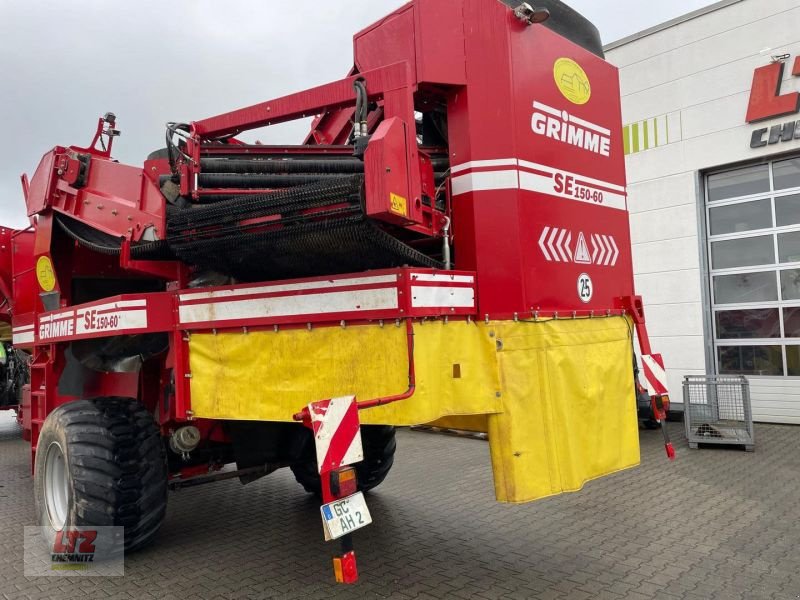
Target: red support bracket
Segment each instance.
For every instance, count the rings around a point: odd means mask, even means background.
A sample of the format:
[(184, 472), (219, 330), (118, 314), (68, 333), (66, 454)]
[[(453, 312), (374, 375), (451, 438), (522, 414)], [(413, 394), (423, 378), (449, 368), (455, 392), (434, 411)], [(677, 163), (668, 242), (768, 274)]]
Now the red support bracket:
[(182, 281), (181, 275), (182, 264), (175, 261), (160, 261), (136, 260), (131, 258), (131, 245), (129, 239), (123, 239), (120, 252), (120, 265), (123, 269), (149, 276), (153, 276), (164, 279), (168, 281)]
[(371, 101), (382, 97), (388, 92), (414, 86), (408, 62), (398, 62), (300, 92), (212, 117), (192, 123), (192, 137), (210, 139), (234, 135), (245, 131), (329, 112), (355, 104), (356, 98), (353, 88), (354, 81), (358, 78), (362, 78), (368, 82), (368, 93)]
[(649, 338), (647, 331), (643, 300), (641, 296), (628, 296), (616, 298), (615, 308), (624, 310), (632, 318), (640, 344), (640, 348), (643, 354), (651, 354), (651, 350)]
[[(357, 405), (355, 397), (343, 397), (311, 403), (295, 417), (302, 415), (303, 424), (310, 429), (314, 438), (324, 513), (326, 505), (354, 494), (356, 490), (355, 470), (348, 466), (363, 459)], [(356, 583), (358, 578), (356, 558), (351, 533), (340, 537), (341, 554), (333, 558), (334, 573), (337, 583)], [(352, 487), (346, 490), (340, 479), (342, 472), (349, 470), (351, 475), (350, 482)], [(333, 536), (328, 528), (327, 521), (323, 520), (326, 541)]]
[[(663, 358), (660, 354), (653, 354), (647, 330), (643, 301), (641, 296), (629, 296), (617, 298), (616, 307), (621, 309), (632, 318), (639, 342), (642, 355), (642, 366), (650, 394), (651, 406), (653, 417), (661, 426), (667, 457), (671, 460), (675, 460), (675, 451), (666, 428), (667, 413), (669, 406), (669, 397), (666, 385), (666, 375)], [(640, 386), (638, 379), (635, 383), (637, 391)]]

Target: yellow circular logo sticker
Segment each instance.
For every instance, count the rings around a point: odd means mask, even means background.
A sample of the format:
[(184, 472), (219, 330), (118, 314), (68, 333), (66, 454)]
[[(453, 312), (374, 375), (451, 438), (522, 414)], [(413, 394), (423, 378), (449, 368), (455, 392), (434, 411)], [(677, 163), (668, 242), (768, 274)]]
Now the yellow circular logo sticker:
[(46, 293), (55, 290), (56, 280), (52, 263), (49, 257), (43, 255), (38, 258), (36, 265), (36, 274), (39, 285)]
[(580, 105), (586, 104), (591, 99), (591, 85), (588, 76), (581, 66), (573, 60), (568, 58), (560, 58), (555, 62), (554, 69), (554, 77), (556, 85), (566, 99), (575, 104)]

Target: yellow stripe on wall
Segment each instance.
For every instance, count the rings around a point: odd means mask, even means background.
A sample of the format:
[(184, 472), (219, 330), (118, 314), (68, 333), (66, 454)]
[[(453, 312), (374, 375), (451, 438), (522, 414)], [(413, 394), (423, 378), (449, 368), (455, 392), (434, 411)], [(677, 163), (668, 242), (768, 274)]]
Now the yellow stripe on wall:
[(631, 129), (630, 125), (626, 125), (623, 129), (623, 136), (624, 154), (627, 155), (631, 153), (631, 142), (630, 137), (631, 133)]
[[(680, 141), (680, 136), (678, 139), (670, 140), (669, 131), (669, 121), (670, 117), (674, 117), (680, 113), (672, 113), (669, 115), (663, 115), (624, 125), (623, 130), (623, 140), (624, 152), (626, 156), (632, 154), (659, 147), (669, 144), (671, 142)], [(661, 135), (658, 129), (662, 129)]]

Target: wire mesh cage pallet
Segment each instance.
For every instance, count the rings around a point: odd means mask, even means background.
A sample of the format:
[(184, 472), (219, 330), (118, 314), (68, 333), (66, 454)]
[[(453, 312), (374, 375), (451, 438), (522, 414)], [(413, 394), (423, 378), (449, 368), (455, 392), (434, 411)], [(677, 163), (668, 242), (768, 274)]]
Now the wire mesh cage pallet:
[(699, 444), (743, 445), (746, 451), (754, 451), (754, 431), (751, 407), (749, 383), (744, 376), (726, 376), (685, 376), (683, 384), (686, 435), (691, 448), (698, 448)]

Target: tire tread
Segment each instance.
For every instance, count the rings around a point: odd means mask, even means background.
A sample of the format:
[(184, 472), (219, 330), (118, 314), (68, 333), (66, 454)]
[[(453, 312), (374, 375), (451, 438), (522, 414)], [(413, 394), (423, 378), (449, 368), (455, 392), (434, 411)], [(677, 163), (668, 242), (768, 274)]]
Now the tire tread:
[(116, 397), (103, 397), (90, 400), (78, 400), (63, 405), (52, 412), (44, 426), (62, 430), (66, 443), (74, 510), (70, 526), (112, 525), (125, 526), (125, 551), (131, 551), (146, 545), (156, 534), (165, 516), (167, 499), (167, 470), (165, 449), (161, 441), (160, 431), (151, 414), (135, 399)]

